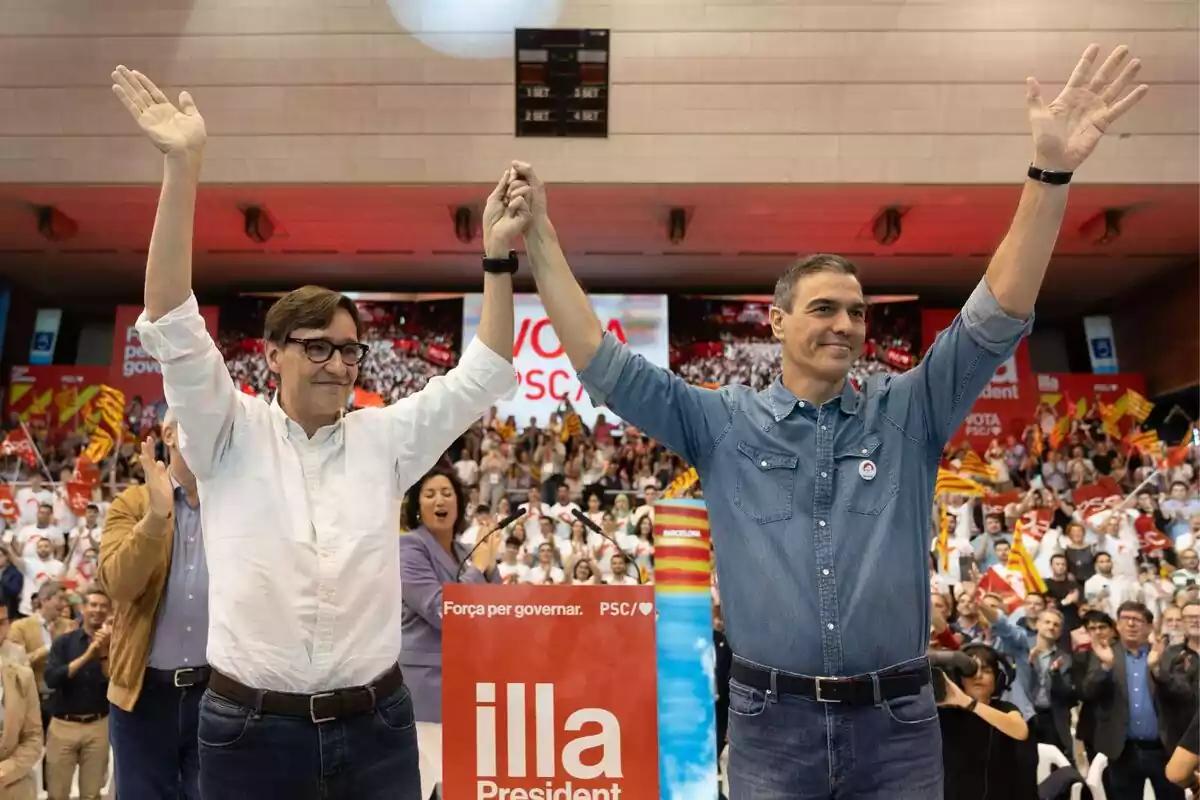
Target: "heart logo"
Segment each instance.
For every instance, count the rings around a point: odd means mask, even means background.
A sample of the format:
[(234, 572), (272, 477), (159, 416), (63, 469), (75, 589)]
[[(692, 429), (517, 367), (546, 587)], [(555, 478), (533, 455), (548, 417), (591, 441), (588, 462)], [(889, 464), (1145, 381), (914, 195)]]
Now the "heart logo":
[(639, 611), (645, 616), (648, 616), (653, 610), (653, 604), (649, 602), (641, 602), (638, 607)]

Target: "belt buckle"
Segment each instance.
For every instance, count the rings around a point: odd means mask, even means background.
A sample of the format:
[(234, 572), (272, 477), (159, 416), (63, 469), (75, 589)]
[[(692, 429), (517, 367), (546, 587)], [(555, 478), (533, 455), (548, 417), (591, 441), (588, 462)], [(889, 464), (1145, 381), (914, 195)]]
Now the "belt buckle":
[(822, 686), (823, 682), (836, 683), (841, 679), (826, 677), (815, 677), (815, 693), (817, 702), (824, 703), (835, 703), (839, 704), (843, 702), (837, 699), (827, 698), (823, 695)]
[(173, 684), (175, 688), (188, 688), (195, 684), (184, 684), (180, 682), (182, 676), (187, 676), (193, 674), (196, 670), (193, 668), (182, 668), (174, 671), (173, 676)]
[(333, 721), (338, 718), (336, 716), (318, 717), (315, 710), (315, 702), (319, 699), (336, 696), (336, 692), (326, 692), (317, 694), (311, 695), (309, 699), (310, 713), (310, 719), (315, 724), (321, 724), (326, 722)]

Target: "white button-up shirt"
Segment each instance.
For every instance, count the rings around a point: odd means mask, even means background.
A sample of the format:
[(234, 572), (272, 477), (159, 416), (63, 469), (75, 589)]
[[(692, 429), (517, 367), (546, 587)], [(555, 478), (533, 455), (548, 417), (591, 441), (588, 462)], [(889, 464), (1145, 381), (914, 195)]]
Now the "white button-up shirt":
[(178, 419), (181, 451), (197, 480), (210, 581), (208, 659), (212, 667), (256, 689), (309, 693), (367, 684), (396, 663), (401, 647), (401, 578), (399, 556), (399, 502), (405, 492), (475, 420), (517, 385), (514, 366), (475, 338), (464, 352), (458, 366), (417, 393), (388, 407), (360, 409), (321, 429), (311, 438), (277, 406), (237, 390), (192, 296), (184, 304), (152, 323), (144, 312), (136, 324), (143, 346), (162, 366), (166, 401)]

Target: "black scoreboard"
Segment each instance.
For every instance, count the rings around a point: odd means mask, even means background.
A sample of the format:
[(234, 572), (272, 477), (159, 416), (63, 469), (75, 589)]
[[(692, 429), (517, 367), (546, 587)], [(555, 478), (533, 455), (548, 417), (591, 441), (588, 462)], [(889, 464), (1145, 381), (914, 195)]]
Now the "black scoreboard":
[(604, 29), (516, 29), (515, 34), (516, 84), (516, 135), (532, 137), (606, 137), (608, 132), (609, 88), (609, 31)]

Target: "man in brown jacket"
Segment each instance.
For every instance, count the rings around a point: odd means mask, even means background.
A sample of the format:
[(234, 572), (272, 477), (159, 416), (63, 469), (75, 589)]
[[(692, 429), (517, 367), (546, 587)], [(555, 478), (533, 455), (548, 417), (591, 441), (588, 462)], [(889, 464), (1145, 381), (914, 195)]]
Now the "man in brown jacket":
[(42, 753), (44, 739), (41, 718), (38, 687), (32, 670), (26, 666), (5, 662), (0, 664), (0, 685), (3, 691), (3, 731), (0, 735), (0, 800), (37, 800), (38, 790), (33, 771)]
[(197, 730), (200, 699), (207, 684), (208, 575), (204, 551), (196, 482), (178, 450), (178, 429), (169, 410), (162, 429), (170, 466), (156, 460), (152, 439), (142, 444), (141, 461), (146, 477), (145, 485), (131, 486), (114, 500), (108, 512), (101, 541), (99, 579), (115, 603), (109, 659), (110, 740), (114, 749), (116, 790), (119, 797), (178, 797), (199, 800)]
[(28, 656), (39, 692), (43, 717), (43, 733), (49, 722), (49, 708), (48, 697), (50, 693), (45, 683), (45, 672), (48, 654), (54, 639), (72, 631), (77, 627), (77, 623), (62, 616), (62, 609), (67, 603), (66, 593), (62, 584), (56, 581), (48, 581), (39, 588), (36, 595), (40, 605), (33, 615), (12, 623), (8, 639), (24, 648)]

